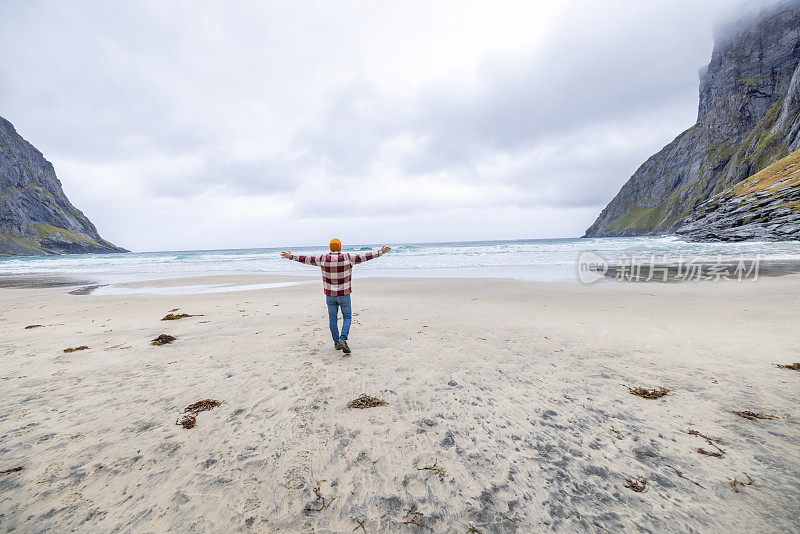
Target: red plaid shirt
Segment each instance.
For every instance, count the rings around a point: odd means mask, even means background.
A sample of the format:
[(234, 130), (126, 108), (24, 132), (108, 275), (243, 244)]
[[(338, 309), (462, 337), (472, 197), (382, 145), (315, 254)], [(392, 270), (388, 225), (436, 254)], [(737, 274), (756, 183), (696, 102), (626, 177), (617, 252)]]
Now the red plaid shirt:
[(289, 259), (307, 264), (321, 267), (322, 271), (323, 285), (325, 296), (342, 296), (351, 294), (351, 282), (352, 266), (383, 255), (382, 251), (374, 252), (370, 251), (362, 254), (354, 254), (338, 252), (333, 252), (317, 256), (290, 255)]

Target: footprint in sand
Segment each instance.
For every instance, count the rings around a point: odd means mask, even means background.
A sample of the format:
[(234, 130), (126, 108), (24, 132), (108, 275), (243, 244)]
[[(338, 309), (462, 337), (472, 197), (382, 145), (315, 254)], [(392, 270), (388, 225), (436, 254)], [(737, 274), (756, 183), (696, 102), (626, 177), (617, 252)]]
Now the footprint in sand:
[(16, 435), (21, 436), (23, 436), (31, 433), (38, 425), (39, 427), (39, 423), (34, 422), (28, 424), (24, 426), (16, 432)]
[(293, 491), (299, 491), (306, 487), (307, 481), (307, 477), (310, 472), (310, 452), (303, 450), (296, 452), (293, 456), (291, 463), (292, 466), (286, 471), (286, 488)]
[(242, 484), (240, 494), (244, 501), (241, 509), (244, 514), (258, 509), (261, 505), (261, 501), (259, 496), (260, 492), (259, 490), (260, 484), (257, 478), (251, 478)]
[(44, 472), (37, 478), (36, 482), (41, 484), (44, 483), (51, 483), (55, 481), (57, 477), (63, 473), (63, 462), (55, 462), (45, 468)]
[(83, 500), (82, 494), (78, 493), (69, 493), (71, 494), (64, 495), (61, 499), (62, 504), (68, 505)]

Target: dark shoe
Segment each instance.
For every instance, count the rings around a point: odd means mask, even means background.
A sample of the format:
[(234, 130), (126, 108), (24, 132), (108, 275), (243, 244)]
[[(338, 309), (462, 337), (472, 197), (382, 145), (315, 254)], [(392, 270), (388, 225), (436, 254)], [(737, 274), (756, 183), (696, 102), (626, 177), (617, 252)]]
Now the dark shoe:
[(337, 345), (337, 348), (341, 348), (341, 349), (344, 353), (345, 354), (350, 354), (351, 350), (348, 345), (346, 341), (339, 341)]
[(342, 347), (340, 342), (336, 342), (334, 348), (337, 350), (342, 350)]

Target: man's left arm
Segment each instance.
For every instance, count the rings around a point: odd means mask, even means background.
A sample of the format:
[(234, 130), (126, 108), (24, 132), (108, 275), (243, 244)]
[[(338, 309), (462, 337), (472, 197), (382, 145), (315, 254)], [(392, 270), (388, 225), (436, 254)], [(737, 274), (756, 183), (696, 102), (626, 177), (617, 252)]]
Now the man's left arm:
[(352, 262), (354, 264), (358, 264), (378, 257), (390, 251), (391, 247), (387, 246), (383, 246), (379, 251), (375, 252), (370, 251), (363, 254), (355, 254), (351, 256)]

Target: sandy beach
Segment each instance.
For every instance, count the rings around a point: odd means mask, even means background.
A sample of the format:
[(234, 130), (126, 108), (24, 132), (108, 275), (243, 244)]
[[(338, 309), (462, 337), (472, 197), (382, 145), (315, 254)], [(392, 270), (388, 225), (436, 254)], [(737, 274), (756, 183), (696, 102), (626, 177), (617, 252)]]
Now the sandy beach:
[[(465, 279), (356, 279), (350, 357), (333, 350), (320, 283), (204, 294), (70, 294), (71, 287), (0, 288), (0, 373), (4, 404), (0, 420), (0, 471), (11, 470), (0, 475), (0, 530), (6, 532), (81, 531), (104, 532), (619, 532), (784, 532), (800, 530), (800, 372), (774, 366), (800, 361), (797, 312), (800, 307), (800, 277), (788, 276), (748, 282), (655, 284), (610, 282), (592, 285)], [(278, 283), (288, 278), (256, 276), (161, 281), (159, 287), (228, 283), (244, 285)], [(206, 398), (223, 404), (198, 414), (194, 429), (175, 425), (185, 407)], [(349, 410), (348, 403), (364, 393), (387, 401), (385, 406)], [(648, 399), (630, 394), (626, 386), (673, 390), (661, 399)], [(751, 421), (731, 413), (744, 410), (781, 417)], [(149, 344), (160, 333), (178, 338), (164, 347)], [(640, 481), (647, 480), (642, 493), (626, 487), (626, 479)], [(198, 316), (161, 322), (170, 311)], [(89, 347), (66, 354), (64, 348)]]

